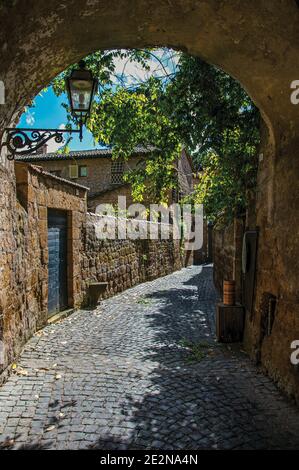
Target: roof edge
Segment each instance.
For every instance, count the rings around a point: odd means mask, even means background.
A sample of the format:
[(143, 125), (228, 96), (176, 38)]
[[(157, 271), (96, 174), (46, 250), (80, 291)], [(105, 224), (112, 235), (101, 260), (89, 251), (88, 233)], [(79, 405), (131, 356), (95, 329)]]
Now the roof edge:
[(44, 170), (43, 168), (24, 161), (15, 161), (16, 166), (17, 165), (25, 165), (30, 169), (39, 174), (42, 176), (48, 177), (57, 181), (64, 184), (86, 191), (86, 192), (90, 190), (90, 188), (84, 186), (66, 179), (60, 177)]

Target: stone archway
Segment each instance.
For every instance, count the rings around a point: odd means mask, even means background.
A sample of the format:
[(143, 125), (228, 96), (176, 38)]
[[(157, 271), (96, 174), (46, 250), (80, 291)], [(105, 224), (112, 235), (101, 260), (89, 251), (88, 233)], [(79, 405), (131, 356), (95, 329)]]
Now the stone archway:
[(54, 0), (50, 3), (19, 0), (3, 3), (0, 10), (2, 29), (0, 33), (1, 55), (0, 78), (5, 82), (7, 91), (7, 110), (1, 110), (7, 121), (17, 102), (22, 104), (30, 99), (59, 72), (71, 63), (97, 49), (119, 47), (142, 47), (146, 45), (160, 45), (181, 48), (218, 66), (240, 81), (261, 110), (268, 125), (279, 126), (292, 120), (296, 123), (298, 114), (290, 103), (289, 96), (290, 83), (294, 78), (294, 66), (297, 56), (298, 41), (295, 34), (299, 19), (299, 10), (295, 1), (283, 2), (279, 0), (243, 2), (239, 0), (209, 0), (202, 2), (195, 0), (113, 0), (109, 2), (102, 0), (70, 0), (66, 2)]
[[(299, 174), (297, 156), (299, 113), (290, 100), (290, 83), (297, 78), (296, 66), (299, 49), (298, 29), (299, 25), (299, 9), (296, 0), (254, 0), (247, 2), (240, 0), (112, 0), (53, 0), (49, 2), (37, 2), (33, 0), (3, 1), (0, 7), (0, 48), (1, 54), (0, 77), (6, 88), (6, 105), (0, 107), (0, 128), (5, 127), (18, 117), (24, 107), (53, 77), (67, 66), (92, 51), (103, 48), (161, 45), (182, 49), (220, 67), (240, 81), (259, 108), (266, 124), (260, 158), (256, 224), (260, 227), (260, 247), (258, 263), (258, 285), (256, 293), (256, 320), (247, 327), (247, 347), (253, 354), (259, 339), (259, 322), (258, 307), (263, 292), (272, 292), (278, 299), (277, 318), (272, 337), (267, 339), (263, 347), (262, 360), (272, 375), (280, 380), (283, 386), (294, 394), (298, 388), (298, 380), (289, 361), (289, 347), (291, 340), (299, 339), (299, 315), (297, 290), (299, 267), (299, 248), (297, 242), (299, 195)], [(17, 249), (22, 260), (25, 252), (24, 240), (16, 240), (17, 217), (10, 216), (17, 212), (12, 168), (8, 165), (6, 170), (1, 166), (2, 180), (0, 193), (3, 201), (1, 220), (3, 231), (6, 235), (2, 257), (2, 279), (1, 308), (3, 313), (16, 310), (16, 305), (24, 304), (24, 294), (14, 286), (19, 275), (18, 259), (14, 258)], [(11, 350), (18, 351), (11, 336)], [(12, 335), (20, 329), (11, 327)]]

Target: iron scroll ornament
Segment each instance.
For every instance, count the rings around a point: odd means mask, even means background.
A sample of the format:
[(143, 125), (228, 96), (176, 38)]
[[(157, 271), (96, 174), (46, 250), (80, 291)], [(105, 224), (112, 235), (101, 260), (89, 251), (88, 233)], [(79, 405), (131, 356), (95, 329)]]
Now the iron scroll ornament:
[(29, 155), (35, 152), (49, 141), (49, 140), (54, 139), (57, 144), (62, 144), (64, 140), (64, 134), (81, 133), (81, 129), (36, 129), (14, 128), (6, 128), (6, 140), (2, 143), (1, 147), (6, 147), (8, 151), (7, 160), (14, 160), (15, 156)]

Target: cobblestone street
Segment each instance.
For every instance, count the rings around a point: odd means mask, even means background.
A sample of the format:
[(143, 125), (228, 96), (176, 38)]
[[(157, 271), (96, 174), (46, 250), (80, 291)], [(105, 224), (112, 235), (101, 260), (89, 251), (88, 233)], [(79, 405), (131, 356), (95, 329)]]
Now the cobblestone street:
[(2, 447), (65, 449), (91, 448), (114, 449), (246, 449), (299, 448), (299, 410), (279, 393), (275, 386), (253, 366), (243, 353), (228, 348), (215, 342), (214, 334), (215, 294), (212, 282), (212, 267), (205, 266), (188, 268), (163, 278), (136, 287), (101, 303), (97, 310), (77, 312), (62, 322), (49, 326), (29, 341), (12, 376), (0, 390), (0, 426)]

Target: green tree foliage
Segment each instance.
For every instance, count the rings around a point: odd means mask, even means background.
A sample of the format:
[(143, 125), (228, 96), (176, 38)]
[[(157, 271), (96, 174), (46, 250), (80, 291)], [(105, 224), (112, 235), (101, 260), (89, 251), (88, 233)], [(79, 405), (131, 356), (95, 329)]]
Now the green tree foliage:
[[(150, 157), (135, 171), (127, 174), (127, 180), (132, 183), (134, 199), (141, 202), (145, 195), (153, 202), (166, 201), (169, 190), (175, 187), (177, 181), (174, 163), (184, 146), (191, 155), (196, 169), (202, 169), (200, 183), (192, 197), (196, 201), (204, 204), (207, 216), (213, 219), (221, 215), (227, 218), (245, 210), (246, 204), (246, 190), (255, 187), (257, 162), (256, 158), (259, 141), (259, 112), (240, 85), (225, 73), (197, 58), (184, 54), (179, 54), (179, 61), (176, 71), (172, 73), (163, 73), (161, 77), (153, 76), (140, 83), (129, 86), (123, 76), (118, 76), (116, 84), (113, 78), (115, 71), (114, 58), (119, 57), (128, 61), (138, 61), (145, 70), (149, 70), (149, 61), (155, 54), (155, 50), (114, 51), (95, 53), (86, 58), (86, 64), (99, 79), (101, 84), (96, 102), (87, 125), (96, 141), (112, 146), (114, 157), (128, 159), (135, 147), (141, 145), (155, 148)], [(69, 70), (54, 81), (54, 89), (58, 95), (64, 90), (64, 79)]]
[(143, 201), (144, 195), (153, 202), (166, 202), (170, 190), (176, 186), (176, 174), (174, 170), (174, 162), (181, 150), (181, 143), (172, 121), (165, 111), (163, 104), (165, 93), (159, 79), (151, 78), (143, 85), (134, 90), (129, 90), (119, 86), (115, 91), (107, 90), (101, 94), (100, 100), (96, 105), (89, 123), (89, 127), (96, 139), (96, 140), (112, 146), (115, 158), (120, 157), (128, 159), (136, 147), (141, 144), (146, 147), (153, 149), (151, 154), (137, 170), (126, 175), (126, 179), (131, 182), (133, 190), (133, 197), (138, 201)]
[(169, 111), (177, 124), (177, 131), (186, 147), (192, 155), (195, 166), (199, 165), (204, 170), (200, 175), (200, 183), (197, 188), (195, 195), (196, 202), (204, 204), (206, 213), (213, 220), (221, 215), (225, 220), (245, 211), (246, 205), (246, 191), (255, 187), (256, 183), (257, 159), (257, 151), (259, 143), (259, 131), (260, 117), (259, 112), (239, 83), (223, 72), (199, 59), (183, 54), (180, 59), (179, 68), (174, 80), (170, 84), (167, 90), (169, 103)]

